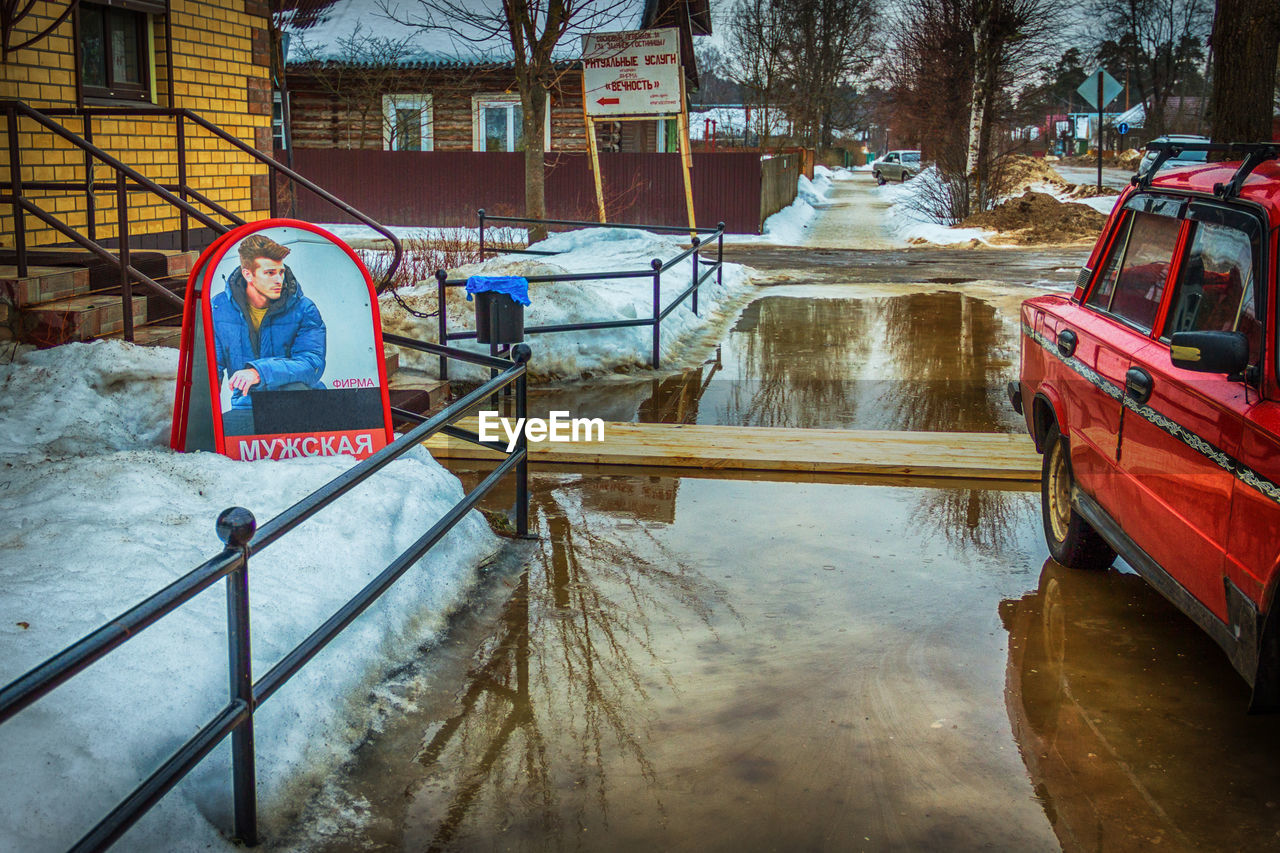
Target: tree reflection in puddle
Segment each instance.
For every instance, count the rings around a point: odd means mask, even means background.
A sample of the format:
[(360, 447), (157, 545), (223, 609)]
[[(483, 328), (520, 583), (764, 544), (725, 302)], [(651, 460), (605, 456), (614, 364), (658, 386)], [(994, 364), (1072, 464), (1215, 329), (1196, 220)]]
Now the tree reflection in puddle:
[[(557, 486), (544, 479), (530, 509), (542, 543), (503, 609), (498, 630), (478, 648), (456, 713), (438, 725), (416, 757), (426, 774), (409, 797), (404, 843), (409, 848), (441, 849), (465, 841), (470, 826), (480, 825), (486, 835), (501, 830), (548, 841), (574, 837), (586, 829), (608, 829), (612, 807), (610, 774), (626, 766), (653, 792), (649, 810), (660, 823), (666, 812), (656, 790), (657, 774), (646, 753), (655, 690), (678, 692), (678, 684), (653, 648), (651, 628), (656, 621), (713, 636), (712, 613), (727, 608), (713, 583), (666, 551), (645, 528), (674, 518), (676, 480), (668, 478), (617, 478), (613, 490), (578, 491), (576, 477), (567, 477)], [(627, 511), (626, 517), (600, 513), (612, 504)], [(577, 796), (584, 789), (594, 789), (589, 797)], [(592, 513), (590, 525), (581, 516)]]

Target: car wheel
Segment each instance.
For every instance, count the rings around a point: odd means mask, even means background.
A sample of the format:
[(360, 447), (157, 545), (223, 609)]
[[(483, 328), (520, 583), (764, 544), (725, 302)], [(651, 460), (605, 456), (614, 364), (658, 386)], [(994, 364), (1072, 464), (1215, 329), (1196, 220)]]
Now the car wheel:
[(1071, 568), (1084, 569), (1104, 569), (1111, 565), (1117, 554), (1088, 523), (1071, 504), (1073, 482), (1067, 441), (1055, 423), (1050, 428), (1045, 440), (1042, 468), (1042, 519), (1046, 540), (1051, 554), (1058, 563)]
[(877, 184), (883, 186), (886, 182), (885, 178), (881, 174), (878, 170), (874, 172), (874, 176), (877, 182)]
[(904, 183), (911, 178), (910, 173), (905, 170), (903, 170), (900, 175), (900, 182)]

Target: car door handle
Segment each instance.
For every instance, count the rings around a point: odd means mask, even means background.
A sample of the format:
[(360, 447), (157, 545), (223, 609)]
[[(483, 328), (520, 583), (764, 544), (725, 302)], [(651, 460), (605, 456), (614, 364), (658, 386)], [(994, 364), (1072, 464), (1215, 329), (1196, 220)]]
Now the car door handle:
[(1057, 333), (1057, 348), (1059, 353), (1064, 357), (1071, 357), (1074, 353), (1078, 344), (1078, 336), (1071, 329), (1063, 329)]
[(1125, 391), (1127, 396), (1139, 404), (1145, 404), (1150, 399), (1153, 388), (1153, 380), (1149, 373), (1140, 367), (1130, 367), (1126, 373)]

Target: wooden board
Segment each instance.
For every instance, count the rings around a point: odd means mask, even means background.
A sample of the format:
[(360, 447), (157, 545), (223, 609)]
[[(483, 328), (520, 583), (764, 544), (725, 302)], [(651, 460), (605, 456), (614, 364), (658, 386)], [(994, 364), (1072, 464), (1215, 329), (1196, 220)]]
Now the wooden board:
[[(1033, 481), (1040, 479), (1041, 459), (1027, 434), (1010, 434), (796, 429), (605, 422), (603, 442), (530, 443), (530, 461), (536, 463), (679, 467), (706, 470), (743, 470), (866, 474)], [(437, 435), (425, 444), (438, 459), (493, 459), (500, 455), (461, 440)], [(458, 425), (476, 431), (476, 419), (471, 417)]]

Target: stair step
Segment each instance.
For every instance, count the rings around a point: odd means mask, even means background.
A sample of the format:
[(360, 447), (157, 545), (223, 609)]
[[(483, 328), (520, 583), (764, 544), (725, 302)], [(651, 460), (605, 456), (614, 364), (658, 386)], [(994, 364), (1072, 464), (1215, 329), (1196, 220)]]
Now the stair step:
[[(43, 247), (27, 250), (28, 264), (50, 267), (83, 267), (89, 270), (89, 287), (96, 290), (118, 284), (119, 280), (118, 267), (87, 250), (77, 246), (67, 247)], [(195, 250), (184, 251), (176, 249), (135, 249), (131, 253), (130, 262), (136, 269), (154, 279), (165, 276), (178, 275), (186, 276), (194, 266), (199, 254)], [(15, 253), (12, 249), (0, 250), (0, 264), (11, 265), (16, 264)]]
[[(52, 301), (22, 311), (22, 339), (41, 346), (51, 346), (72, 341), (86, 341), (124, 330), (123, 300), (117, 295), (90, 295)], [(145, 323), (146, 296), (136, 296), (132, 298), (133, 320), (136, 328)]]
[(0, 302), (6, 302), (21, 309), (46, 302), (86, 294), (90, 288), (89, 269), (81, 267), (43, 266), (29, 266), (27, 276), (19, 276), (15, 265), (2, 265), (0, 269)]
[[(133, 343), (142, 346), (169, 347), (176, 348), (180, 347), (182, 330), (180, 326), (157, 325), (135, 326)], [(123, 331), (101, 336), (101, 337), (115, 339), (123, 339)]]

